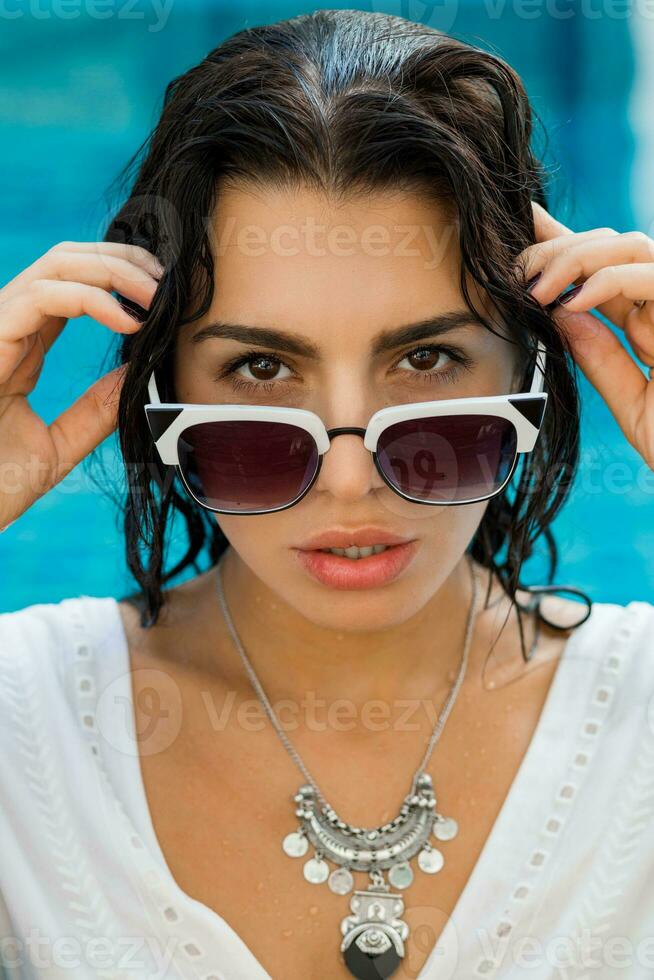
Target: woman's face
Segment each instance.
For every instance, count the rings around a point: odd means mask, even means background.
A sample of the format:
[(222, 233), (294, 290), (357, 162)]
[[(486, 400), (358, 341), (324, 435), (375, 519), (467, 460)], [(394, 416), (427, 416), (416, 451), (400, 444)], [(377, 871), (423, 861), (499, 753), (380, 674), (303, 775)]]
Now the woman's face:
[[(372, 414), (385, 406), (418, 401), (506, 393), (515, 389), (516, 348), (471, 319), (443, 333), (430, 330), (374, 353), (376, 342), (402, 327), (454, 312), (468, 312), (459, 287), (460, 265), (457, 224), (444, 208), (413, 195), (384, 192), (336, 206), (323, 196), (306, 188), (285, 191), (241, 186), (223, 189), (208, 231), (215, 260), (215, 295), (207, 315), (180, 330), (175, 360), (176, 395), (183, 402), (263, 404), (308, 409), (320, 416), (326, 427), (365, 427)], [(295, 610), (320, 626), (344, 630), (384, 630), (413, 616), (429, 601), (459, 562), (484, 513), (487, 502), (454, 506), (428, 506), (403, 500), (384, 483), (359, 435), (334, 437), (314, 486), (296, 506), (264, 515), (214, 515), (247, 575), (255, 576)], [(332, 587), (308, 571), (298, 555), (312, 535), (328, 530), (355, 530), (372, 525), (380, 530), (380, 543), (386, 533), (415, 541), (411, 560), (395, 578), (373, 587)], [(203, 329), (214, 323), (263, 328), (280, 334), (275, 342), (227, 338)], [(469, 289), (477, 307), (489, 311), (487, 300), (469, 279)], [(251, 350), (257, 351), (248, 362), (230, 371), (230, 365)], [(464, 363), (446, 352), (448, 347), (459, 354)]]

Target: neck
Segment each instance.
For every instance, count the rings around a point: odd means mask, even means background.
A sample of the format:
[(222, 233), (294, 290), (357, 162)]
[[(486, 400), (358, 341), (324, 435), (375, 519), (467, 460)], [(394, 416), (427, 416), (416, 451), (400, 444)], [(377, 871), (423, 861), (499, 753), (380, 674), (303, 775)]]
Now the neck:
[[(386, 703), (409, 697), (426, 698), (450, 687), (459, 669), (472, 596), (472, 582), (468, 559), (464, 556), (420, 612), (406, 621), (383, 631), (337, 631), (316, 625), (282, 600), (255, 576), (230, 546), (221, 563), (222, 581), (227, 607), (246, 654), (271, 700), (279, 698), (300, 698), (312, 691), (330, 703), (342, 697), (356, 704), (377, 699)], [(241, 661), (236, 651), (225, 666), (230, 686), (246, 682)], [(485, 585), (477, 571), (477, 610), (480, 606)]]

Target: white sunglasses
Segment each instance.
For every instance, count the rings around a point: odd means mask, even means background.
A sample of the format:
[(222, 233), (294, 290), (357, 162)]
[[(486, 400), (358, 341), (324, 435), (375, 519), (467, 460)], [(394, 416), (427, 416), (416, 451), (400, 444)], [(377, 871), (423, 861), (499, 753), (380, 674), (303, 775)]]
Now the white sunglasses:
[(446, 505), (481, 502), (503, 491), (516, 467), (519, 454), (532, 451), (540, 431), (548, 395), (544, 392), (545, 348), (539, 340), (530, 390), (522, 393), (415, 402), (383, 408), (372, 415), (366, 427), (338, 427), (327, 430), (321, 418), (310, 410), (260, 405), (234, 404), (161, 403), (153, 369), (148, 384), (149, 403), (144, 406), (148, 423), (161, 462), (176, 469), (188, 493), (201, 507), (216, 513), (252, 515), (279, 511), (299, 503), (315, 482), (332, 439), (343, 434), (361, 435), (384, 482), (402, 498), (419, 504)]

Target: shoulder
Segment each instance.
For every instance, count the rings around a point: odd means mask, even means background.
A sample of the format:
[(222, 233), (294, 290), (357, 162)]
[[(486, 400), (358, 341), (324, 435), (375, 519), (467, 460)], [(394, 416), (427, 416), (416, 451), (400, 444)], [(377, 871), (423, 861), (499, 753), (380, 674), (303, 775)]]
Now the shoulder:
[(25, 710), (35, 695), (34, 685), (50, 691), (50, 697), (55, 698), (61, 692), (65, 676), (65, 663), (68, 646), (69, 624), (64, 601), (57, 603), (44, 603), (36, 604), (11, 612), (0, 614), (0, 705), (4, 709), (0, 712), (6, 724), (10, 724), (11, 712), (17, 714)]
[[(116, 600), (110, 597), (96, 597), (84, 595), (51, 603), (38, 603), (10, 612), (0, 613), (0, 655), (4, 667), (10, 670), (31, 667), (35, 667), (62, 678), (74, 647), (99, 641), (102, 632), (115, 617)], [(85, 649), (77, 654), (84, 656), (89, 652)]]
[[(647, 720), (644, 715), (650, 710), (652, 729), (654, 733), (654, 604), (647, 601), (633, 600), (625, 604), (593, 600), (589, 614), (586, 603), (554, 593), (540, 595), (541, 624), (539, 629), (538, 652), (534, 659), (566, 661), (562, 673), (569, 679), (567, 686), (570, 701), (587, 698), (587, 703), (613, 709), (605, 714), (618, 721), (622, 713), (633, 710), (638, 718)], [(525, 634), (529, 643), (534, 635), (535, 626), (533, 616), (528, 616)], [(521, 589), (519, 597), (521, 605), (530, 597)]]
[[(619, 648), (624, 662), (637, 662), (642, 666), (654, 668), (654, 604), (647, 601), (635, 600), (622, 604), (609, 601), (593, 601), (589, 615), (585, 604), (553, 595), (543, 597), (541, 611), (547, 621), (569, 626), (564, 635), (571, 641), (570, 646), (575, 654), (589, 656), (601, 664), (606, 656), (616, 655)], [(544, 626), (549, 634), (555, 631), (549, 627)], [(579, 619), (585, 615), (587, 619), (579, 624)], [(654, 670), (650, 679), (654, 682)]]
[(560, 636), (567, 640), (574, 640), (571, 646), (578, 654), (585, 653), (597, 658), (602, 652), (620, 646), (625, 647), (625, 652), (641, 654), (641, 662), (654, 659), (654, 604), (647, 601), (635, 600), (622, 604), (609, 601), (593, 601), (589, 614), (586, 604), (554, 594), (541, 596), (540, 610), (543, 617), (542, 632), (546, 637)]
[(624, 605), (611, 602), (594, 602), (588, 620), (573, 631), (567, 658), (577, 666), (580, 676), (588, 677), (590, 710), (602, 716), (607, 728), (632, 730), (635, 740), (651, 741), (654, 753), (654, 604), (644, 601), (634, 600)]
[[(654, 604), (647, 601), (633, 600), (626, 604), (594, 601), (588, 619), (575, 629), (571, 631), (571, 635), (579, 634), (578, 649), (592, 649), (606, 652), (615, 651), (619, 646), (630, 661), (637, 658), (642, 664), (654, 658)], [(568, 612), (573, 604), (568, 602), (567, 607)]]
[(117, 649), (117, 644), (110, 642), (120, 624), (114, 599), (109, 597), (78, 596), (53, 603), (39, 603), (14, 611), (0, 614), (0, 777), (7, 766), (19, 765), (29, 747), (35, 750), (48, 743), (69, 746), (83, 722), (80, 694), (95, 686), (97, 665), (101, 648)]
[(46, 658), (50, 656), (61, 647), (62, 641), (63, 611), (64, 601), (57, 603), (44, 603), (31, 605), (15, 611), (0, 614), (0, 655), (6, 656), (12, 651), (12, 659), (18, 656), (24, 656), (27, 651), (35, 652), (40, 649)]

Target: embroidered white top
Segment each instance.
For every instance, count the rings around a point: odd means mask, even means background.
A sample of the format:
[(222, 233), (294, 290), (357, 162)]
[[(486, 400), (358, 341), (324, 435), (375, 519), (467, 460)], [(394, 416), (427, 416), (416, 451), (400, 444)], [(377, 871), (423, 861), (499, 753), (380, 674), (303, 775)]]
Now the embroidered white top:
[[(136, 745), (127, 642), (114, 598), (82, 596), (0, 615), (0, 962), (6, 978), (191, 978), (195, 980), (269, 980), (269, 976), (234, 930), (217, 914), (182, 891), (169, 870), (155, 834), (142, 781)], [(472, 874), (439, 941), (420, 974), (419, 980), (490, 978), (546, 980), (644, 980), (654, 972), (654, 605), (636, 600), (628, 605), (595, 602), (590, 618), (568, 639), (530, 744)]]

